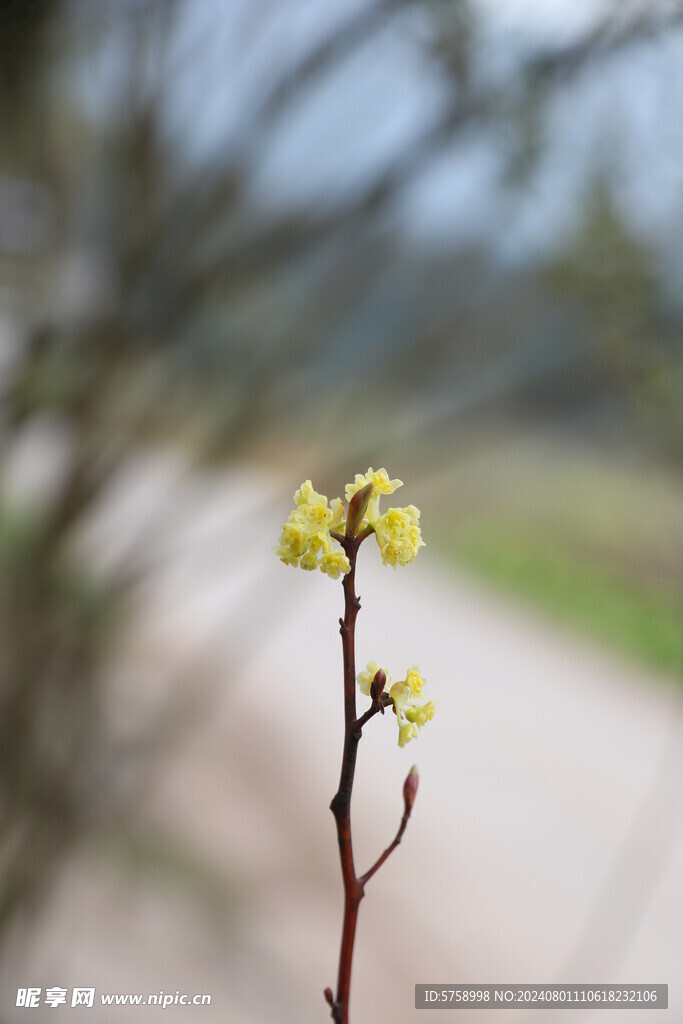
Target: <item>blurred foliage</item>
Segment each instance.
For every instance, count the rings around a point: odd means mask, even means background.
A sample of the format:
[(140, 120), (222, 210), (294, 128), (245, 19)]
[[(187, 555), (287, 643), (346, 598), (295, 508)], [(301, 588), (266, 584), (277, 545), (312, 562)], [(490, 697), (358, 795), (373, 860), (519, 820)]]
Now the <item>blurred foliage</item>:
[(554, 546), (546, 539), (499, 527), (460, 534), (448, 550), (458, 563), (501, 585), (511, 593), (522, 596), (532, 604), (560, 620), (577, 626), (594, 638), (683, 680), (683, 602), (680, 591), (671, 580), (651, 578), (610, 568), (581, 552), (573, 553), (560, 543)]
[(655, 438), (660, 456), (667, 452), (675, 464), (683, 457), (683, 336), (679, 317), (671, 300), (667, 300), (658, 281), (654, 256), (625, 229), (605, 182), (601, 179), (589, 194), (584, 213), (583, 228), (563, 257), (548, 268), (548, 277), (560, 301), (575, 303), (587, 341), (588, 357), (585, 370), (584, 391), (602, 392), (602, 400), (613, 416), (616, 407), (621, 406), (620, 423), (631, 431), (633, 443), (644, 437)]

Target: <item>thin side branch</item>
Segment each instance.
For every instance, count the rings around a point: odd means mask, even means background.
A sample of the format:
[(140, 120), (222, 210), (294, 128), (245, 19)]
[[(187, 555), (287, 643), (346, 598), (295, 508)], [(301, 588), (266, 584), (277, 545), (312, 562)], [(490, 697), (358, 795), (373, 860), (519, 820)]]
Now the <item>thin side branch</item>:
[(368, 871), (359, 878), (359, 882), (363, 888), (384, 863), (400, 843), (408, 823), (411, 813), (412, 808), (407, 808), (402, 817), (400, 825), (396, 835), (394, 839)]
[(360, 735), (365, 724), (379, 712), (383, 712), (384, 708), (388, 707), (392, 703), (388, 693), (381, 694), (381, 702), (371, 704), (370, 708), (355, 722), (355, 731)]

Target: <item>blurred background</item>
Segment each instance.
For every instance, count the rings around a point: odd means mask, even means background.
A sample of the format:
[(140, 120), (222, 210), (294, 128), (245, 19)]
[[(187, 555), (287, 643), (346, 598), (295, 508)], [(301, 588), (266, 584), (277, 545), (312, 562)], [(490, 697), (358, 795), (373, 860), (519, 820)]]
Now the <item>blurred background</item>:
[(16, 988), (46, 989), (68, 988), (66, 1018), (71, 985), (97, 987), (94, 1020), (139, 1019), (160, 1011), (98, 1006), (101, 993), (210, 993), (212, 1005), (167, 1010), (191, 1020), (310, 1022), (327, 1018), (321, 990), (335, 981), (342, 901), (330, 799), (336, 788), (342, 732), (339, 584), (288, 570), (271, 553), (295, 489), (306, 476), (331, 499), (370, 464), (406, 481), (396, 503), (420, 505), (426, 548), (408, 570), (381, 568), (374, 541), (361, 551), (358, 660), (385, 663), (395, 679), (417, 661), (439, 713), (417, 742), (400, 752), (389, 720), (374, 721), (362, 746), (355, 802), (357, 859), (370, 863), (395, 833), (402, 781), (413, 760), (420, 761), (421, 791), (404, 844), (373, 882), (361, 915), (351, 1004), (355, 1021), (413, 1021), (415, 983), (669, 982), (672, 1012), (683, 1013), (675, 983), (683, 981), (683, 629), (683, 4), (661, 0), (340, 0), (0, 0), (0, 1023), (23, 1019)]

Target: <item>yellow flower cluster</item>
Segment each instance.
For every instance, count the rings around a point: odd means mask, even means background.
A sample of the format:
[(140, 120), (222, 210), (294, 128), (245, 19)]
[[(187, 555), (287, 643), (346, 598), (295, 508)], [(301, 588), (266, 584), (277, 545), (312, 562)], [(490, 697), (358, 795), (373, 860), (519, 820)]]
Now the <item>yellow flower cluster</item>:
[(384, 515), (380, 516), (374, 525), (377, 541), (380, 547), (383, 564), (388, 564), (394, 567), (407, 564), (413, 560), (424, 543), (422, 539), (419, 523), (420, 512), (415, 506), (411, 505), (404, 508), (390, 508)]
[(336, 546), (330, 534), (330, 529), (338, 529), (342, 524), (344, 513), (343, 504), (340, 498), (333, 499), (329, 507), (327, 497), (316, 492), (310, 480), (306, 480), (294, 495), (295, 507), (281, 531), (280, 543), (275, 550), (283, 563), (310, 571), (319, 568), (333, 579), (338, 579), (341, 574), (350, 572), (349, 560), (343, 551)]
[(361, 527), (369, 524), (373, 527), (381, 553), (383, 564), (388, 564), (394, 567), (407, 564), (413, 560), (424, 543), (419, 526), (420, 511), (414, 506), (390, 508), (381, 516), (379, 512), (379, 496), (392, 494), (403, 484), (399, 479), (390, 480), (385, 469), (374, 471), (371, 466), (364, 475), (356, 474), (354, 483), (346, 485), (345, 493), (348, 500), (367, 483), (372, 482), (374, 486), (373, 494), (368, 504), (364, 522)]
[[(326, 497), (315, 491), (310, 480), (306, 480), (294, 495), (295, 507), (281, 531), (280, 543), (274, 550), (285, 564), (311, 571), (317, 568), (334, 579), (350, 571), (349, 559), (331, 536), (330, 531), (343, 532), (345, 526), (343, 501), (339, 498), (333, 499), (329, 505)], [(356, 520), (350, 528), (353, 536), (370, 526), (374, 532), (381, 552), (382, 562), (394, 566), (407, 564), (413, 560), (424, 543), (421, 536), (419, 523), (420, 511), (413, 505), (402, 508), (390, 508), (382, 515), (379, 510), (379, 498), (383, 495), (391, 495), (403, 482), (397, 479), (390, 479), (385, 469), (374, 471), (371, 466), (365, 474), (356, 474), (354, 482), (346, 485), (345, 492), (347, 503), (370, 482), (374, 486), (360, 527)]]
[[(419, 730), (434, 717), (435, 709), (435, 701), (417, 703), (421, 699), (425, 681), (415, 665), (407, 670), (405, 679), (390, 686), (389, 675), (383, 669), (388, 678), (384, 691), (389, 693), (397, 719), (399, 731), (398, 745), (402, 748), (413, 739), (419, 737)], [(369, 662), (365, 671), (358, 674), (357, 679), (361, 693), (369, 695), (372, 681), (380, 666), (375, 662)]]

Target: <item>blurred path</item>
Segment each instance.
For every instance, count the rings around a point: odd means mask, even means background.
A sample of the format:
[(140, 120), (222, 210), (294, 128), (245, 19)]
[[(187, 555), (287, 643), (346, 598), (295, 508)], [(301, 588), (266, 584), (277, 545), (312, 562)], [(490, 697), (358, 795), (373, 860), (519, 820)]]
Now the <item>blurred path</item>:
[[(414, 760), (419, 764), (422, 786), (403, 844), (369, 886), (360, 917), (353, 992), (354, 1024), (413, 1021), (415, 982), (669, 982), (671, 1019), (683, 1018), (680, 986), (683, 969), (683, 707), (676, 687), (599, 653), (455, 576), (442, 574), (428, 546), (414, 566), (396, 572), (382, 566), (372, 538), (361, 551), (357, 582), (363, 605), (356, 634), (359, 666), (372, 659), (385, 663), (394, 679), (417, 662), (439, 711), (418, 741), (399, 751), (393, 715), (372, 722), (361, 745), (353, 811), (358, 866), (367, 866), (392, 838), (401, 815), (401, 782)], [(169, 1010), (188, 1020), (318, 1022), (328, 1019), (321, 989), (334, 984), (342, 904), (333, 820), (327, 806), (336, 786), (341, 748), (340, 586), (320, 575), (291, 572), (271, 552), (290, 504), (291, 481), (268, 481), (247, 467), (218, 477), (185, 474), (177, 459), (142, 461), (121, 480), (88, 543), (111, 560), (160, 504), (169, 511), (162, 529), (149, 530), (143, 551), (158, 562), (158, 571), (140, 599), (133, 639), (112, 698), (123, 736), (175, 704), (169, 678), (181, 695), (179, 724), (140, 800), (140, 813), (207, 865), (205, 877), (219, 880), (209, 913), (156, 883), (132, 881), (92, 859), (67, 876), (33, 952), (34, 976), (66, 984), (95, 984), (103, 991), (180, 990), (213, 993), (212, 1008)], [(99, 1009), (90, 1020), (143, 1019), (140, 1011)], [(495, 1015), (480, 1011), (451, 1016), (484, 1024)], [(628, 1021), (662, 1020), (650, 1011), (630, 1011)], [(593, 1020), (594, 1014), (573, 1011), (571, 1022)], [(526, 1018), (508, 1011), (505, 1024)], [(530, 1020), (552, 1020), (542, 1010)]]

